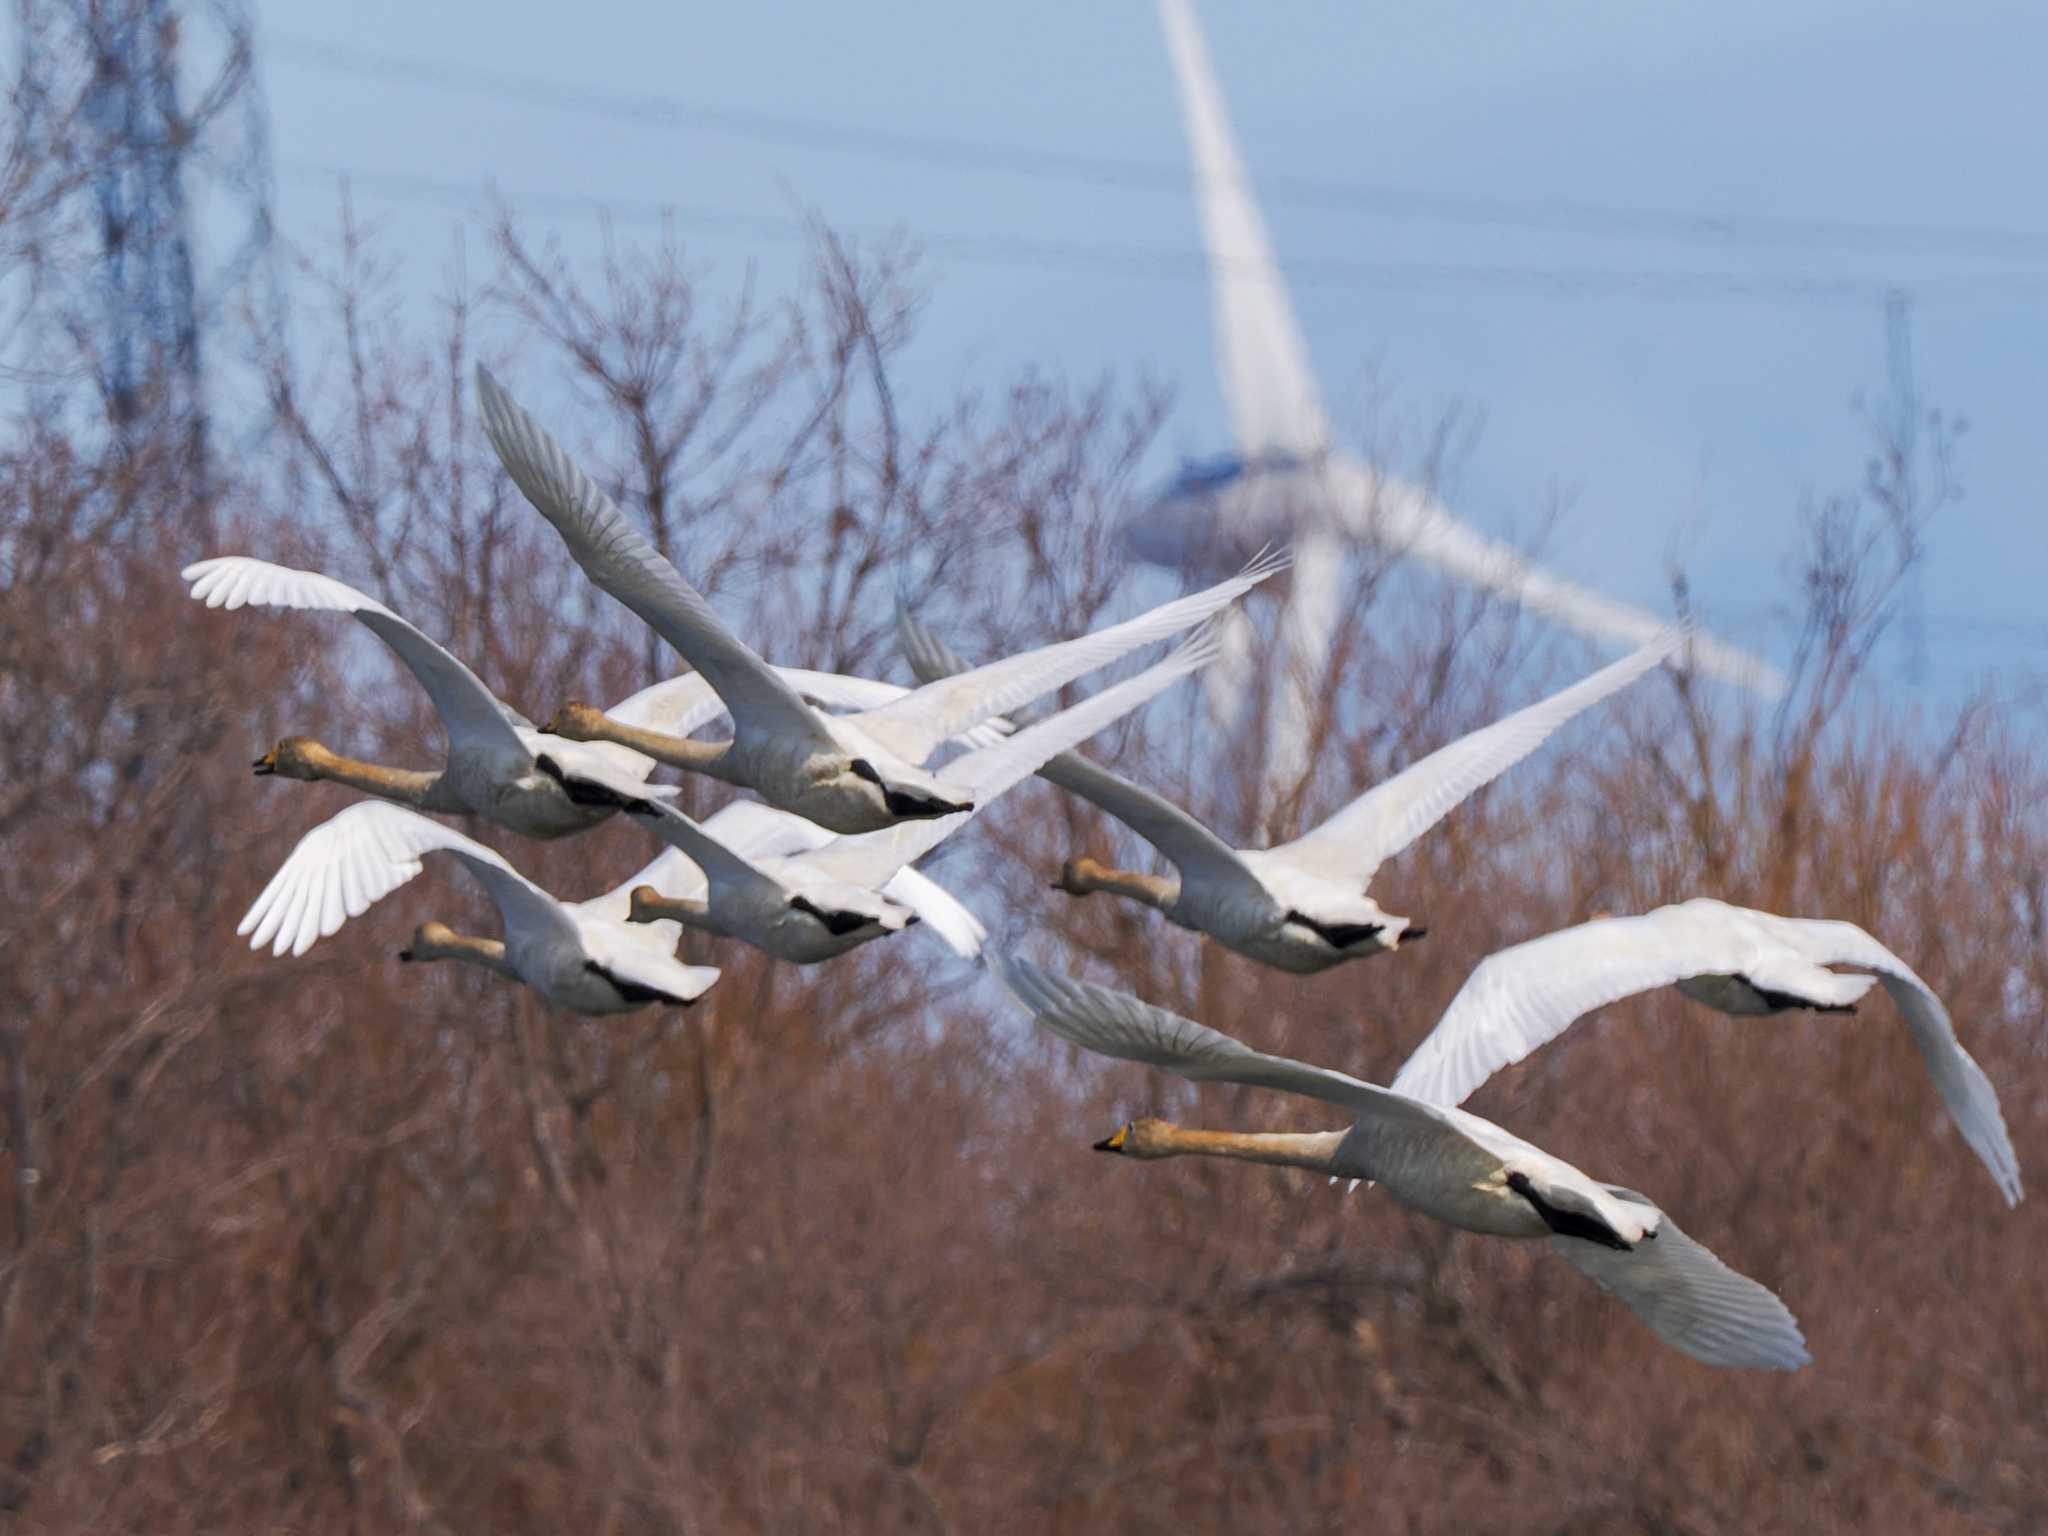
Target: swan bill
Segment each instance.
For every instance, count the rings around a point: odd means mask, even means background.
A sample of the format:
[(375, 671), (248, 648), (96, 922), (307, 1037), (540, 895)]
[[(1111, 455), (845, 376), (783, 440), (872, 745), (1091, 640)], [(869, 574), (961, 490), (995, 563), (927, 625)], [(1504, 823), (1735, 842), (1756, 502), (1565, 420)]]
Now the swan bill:
[(1092, 1144), (1092, 1150), (1119, 1154), (1123, 1152), (1132, 1127), (1127, 1123), (1107, 1138)]
[(257, 759), (252, 764), (253, 776), (258, 777), (276, 776), (277, 770), (277, 752), (274, 748)]

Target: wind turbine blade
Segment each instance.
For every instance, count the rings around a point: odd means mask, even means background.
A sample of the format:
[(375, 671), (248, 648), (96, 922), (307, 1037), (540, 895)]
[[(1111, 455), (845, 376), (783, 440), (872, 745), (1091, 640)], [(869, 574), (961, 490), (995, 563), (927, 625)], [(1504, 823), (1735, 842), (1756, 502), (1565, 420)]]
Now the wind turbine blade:
[(1329, 434), (1304, 340), (1233, 136), (1205, 44), (1189, 0), (1159, 0), (1159, 11), (1177, 81), (1194, 167), (1194, 185), (1210, 270), (1221, 385), (1240, 450), (1248, 456), (1278, 451), (1307, 458), (1324, 450)]
[[(1649, 643), (1669, 628), (1670, 620), (1600, 594), (1533, 565), (1510, 546), (1464, 525), (1440, 502), (1411, 484), (1384, 476), (1354, 462), (1333, 460), (1324, 467), (1332, 485), (1334, 516), (1351, 532), (1413, 557), (1586, 636), (1634, 647)], [(1783, 695), (1788, 683), (1782, 672), (1765, 660), (1702, 632), (1695, 632), (1685, 662), (1701, 674), (1741, 686), (1771, 699)]]

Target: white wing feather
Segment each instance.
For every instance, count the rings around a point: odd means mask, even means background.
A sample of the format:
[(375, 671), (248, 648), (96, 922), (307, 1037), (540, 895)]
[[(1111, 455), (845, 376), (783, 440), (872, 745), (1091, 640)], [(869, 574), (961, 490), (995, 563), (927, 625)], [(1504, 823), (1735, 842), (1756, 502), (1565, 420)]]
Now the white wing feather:
[(880, 831), (842, 838), (806, 858), (806, 862), (823, 873), (873, 890), (938, 845), (1006, 791), (1038, 770), (1046, 761), (1100, 731), (1214, 657), (1214, 636), (1206, 626), (1159, 663), (993, 745), (973, 751), (948, 764), (940, 775), (941, 783), (972, 796), (975, 809), (945, 817), (903, 822)]
[(201, 560), (182, 569), (181, 576), (192, 584), (191, 596), (210, 607), (231, 610), (252, 606), (347, 613), (355, 617), (392, 649), (427, 691), (450, 736), (524, 752), (515, 730), (527, 722), (508, 709), (464, 663), (382, 603), (333, 578), (248, 557), (231, 556)]
[(1080, 638), (1050, 645), (926, 684), (906, 696), (855, 716), (853, 722), (910, 764), (922, 764), (940, 744), (991, 717), (1022, 706), (1145, 645), (1176, 635), (1203, 621), (1290, 563), (1286, 551), (1264, 553), (1234, 577)]
[(812, 738), (824, 752), (837, 750), (821, 722), (789, 685), (725, 625), (705, 598), (652, 545), (542, 427), (480, 365), (477, 380), (485, 429), (506, 471), (536, 509), (554, 526), (572, 555), (594, 583), (645, 621), (708, 679), (733, 714), (737, 728)]
[[(1720, 1367), (1793, 1370), (1810, 1361), (1798, 1323), (1782, 1301), (1764, 1286), (1734, 1271), (1660, 1212), (1655, 1235), (1626, 1252), (1567, 1237), (1551, 1237), (1552, 1249), (1628, 1306), (1661, 1339), (1704, 1363)], [(1611, 1194), (1647, 1204), (1628, 1192), (1610, 1187)]]
[(1634, 683), (1684, 646), (1688, 632), (1676, 628), (1665, 631), (1656, 641), (1547, 698), (1448, 744), (1363, 794), (1311, 832), (1270, 852), (1332, 880), (1363, 888), (1383, 861), (1415, 842), (1467, 798), (1539, 748), (1557, 730), (1580, 713)]
[(517, 873), (500, 855), (451, 828), (402, 807), (376, 800), (354, 804), (306, 833), (242, 919), (236, 933), (251, 936), (252, 949), (270, 945), (274, 955), (299, 955), (420, 873), (424, 854), (444, 851), (458, 856), (485, 887), (510, 923), (516, 910), (525, 919), (551, 925), (568, 921), (552, 898)]

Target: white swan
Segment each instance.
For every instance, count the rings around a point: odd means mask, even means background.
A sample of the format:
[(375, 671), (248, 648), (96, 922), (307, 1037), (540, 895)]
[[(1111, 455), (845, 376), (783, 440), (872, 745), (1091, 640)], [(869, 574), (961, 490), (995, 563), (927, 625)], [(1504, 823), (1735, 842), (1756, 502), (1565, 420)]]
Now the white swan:
[(1249, 1134), (1194, 1130), (1147, 1118), (1128, 1123), (1096, 1148), (1142, 1159), (1191, 1154), (1227, 1157), (1376, 1181), (1401, 1203), (1454, 1227), (1487, 1235), (1548, 1239), (1553, 1249), (1619, 1298), (1665, 1341), (1709, 1365), (1793, 1370), (1809, 1361), (1797, 1323), (1779, 1299), (1690, 1239), (1647, 1196), (1601, 1182), (1475, 1115), (1426, 1103), (1334, 1071), (1254, 1051), (1228, 1036), (1115, 991), (1074, 981), (1013, 958), (997, 958), (996, 973), (1044, 1027), (1091, 1052), (1160, 1066), (1187, 1078), (1273, 1088), (1329, 1102), (1358, 1117), (1349, 1131)]
[[(1900, 1011), (1958, 1130), (1987, 1167), (2009, 1205), (2023, 1198), (2018, 1165), (1991, 1082), (1959, 1042), (1944, 1005), (1907, 964), (1858, 926), (1847, 922), (1788, 918), (1701, 898), (1631, 917), (1604, 917), (1497, 952), (1481, 962), (1392, 1083), (1395, 1089), (1437, 1104), (1458, 1104), (1496, 1071), (1527, 1056), (1593, 1008), (1674, 982), (1685, 995), (1731, 1015), (1764, 1015), (1797, 1008), (1847, 1012), (1879, 980)], [(1825, 968), (1838, 963), (1865, 967), (1878, 975), (1841, 975)]]
[[(910, 866), (1051, 757), (1104, 728), (1214, 658), (1217, 647), (1213, 628), (1206, 625), (1163, 662), (1029, 728), (958, 758), (946, 768), (947, 778), (970, 794), (976, 810), (938, 819), (924, 819), (870, 833), (843, 837), (791, 856), (753, 861), (725, 847), (720, 838), (671, 806), (651, 806), (631, 812), (703, 869), (710, 885), (705, 899), (664, 897), (656, 888), (633, 892), (634, 917), (671, 919), (739, 939), (796, 964), (818, 962), (900, 929), (925, 914), (889, 897)], [(966, 958), (978, 955), (985, 933), (976, 922), (968, 933), (951, 924), (940, 935)]]
[(507, 472), (533, 505), (550, 521), (592, 581), (648, 623), (707, 678), (733, 716), (732, 740), (711, 744), (625, 727), (582, 705), (559, 711), (548, 728), (581, 739), (628, 745), (671, 765), (753, 789), (769, 802), (847, 834), (876, 830), (906, 819), (947, 815), (970, 808), (962, 787), (919, 766), (945, 741), (992, 716), (1031, 701), (1147, 643), (1170, 637), (1204, 619), (1285, 565), (1284, 554), (1261, 559), (1233, 579), (1092, 635), (1007, 659), (849, 717), (823, 715), (737, 637), (702, 597), (571, 460), (549, 434), (480, 367), (478, 385), (485, 428)]
[[(624, 1013), (655, 1002), (687, 1006), (719, 977), (716, 969), (685, 964), (674, 957), (679, 931), (673, 924), (635, 925), (627, 921), (631, 888), (650, 878), (670, 878), (675, 860), (665, 857), (606, 894), (578, 904), (561, 902), (520, 874), (501, 856), (454, 829), (397, 805), (373, 800), (354, 804), (306, 833), (243, 918), (236, 932), (251, 935), (251, 947), (299, 955), (421, 872), (423, 855), (442, 851), (455, 857), (484, 888), (504, 919), (503, 941), (456, 934), (438, 922), (421, 925), (401, 960), (462, 960), (523, 982), (560, 1006), (595, 1014)], [(760, 846), (778, 846), (776, 828), (757, 828)]]
[[(180, 573), (192, 586), (191, 595), (211, 608), (276, 607), (351, 613), (391, 648), (426, 689), (448, 735), (447, 764), (438, 772), (398, 769), (341, 756), (306, 736), (287, 737), (254, 764), (256, 775), (333, 781), (418, 810), (476, 815), (528, 836), (550, 838), (590, 828), (625, 804), (675, 794), (673, 787), (647, 785), (653, 759), (615, 746), (584, 743), (546, 734), (499, 700), (463, 662), (383, 604), (331, 577), (233, 555), (195, 562)], [(651, 727), (670, 725), (695, 694), (671, 681), (641, 691), (614, 708), (614, 715)]]
[[(1420, 938), (1424, 930), (1384, 911), (1365, 891), (1380, 864), (1421, 837), (1461, 802), (1525, 757), (1573, 717), (1642, 677), (1687, 644), (1687, 630), (1679, 628), (1556, 694), (1440, 749), (1359, 797), (1305, 836), (1269, 850), (1234, 849), (1181, 807), (1078, 755), (1061, 756), (1041, 769), (1042, 776), (1100, 806), (1157, 847), (1176, 866), (1177, 878), (1116, 870), (1086, 856), (1068, 860), (1055, 887), (1078, 897), (1105, 890), (1154, 907), (1176, 924), (1209, 935), (1241, 955), (1301, 975), (1395, 948), (1403, 938)], [(929, 630), (899, 611), (899, 638), (913, 670), (920, 678), (941, 676), (966, 664)]]

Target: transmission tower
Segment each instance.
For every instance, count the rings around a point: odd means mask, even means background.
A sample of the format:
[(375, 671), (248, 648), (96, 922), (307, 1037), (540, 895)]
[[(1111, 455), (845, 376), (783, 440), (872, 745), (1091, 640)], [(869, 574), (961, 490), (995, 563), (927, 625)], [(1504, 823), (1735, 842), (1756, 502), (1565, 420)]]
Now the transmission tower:
[[(96, 256), (94, 279), (72, 295), (67, 322), (89, 341), (109, 428), (126, 444), (147, 434), (177, 445), (181, 472), (195, 496), (203, 496), (209, 471), (208, 347), (224, 319), (248, 324), (257, 338), (281, 339), (282, 300), (272, 247), (272, 189), (265, 104), (254, 71), (253, 23), (245, 0), (199, 0), (174, 9), (168, 0), (58, 0), (52, 11), (58, 25), (36, 28), (42, 60), (23, 59), (25, 77), (81, 64), (87, 77), (69, 121), (37, 123), (38, 148), (72, 155), (86, 169)], [(204, 268), (194, 252), (210, 248), (225, 254)], [(204, 246), (195, 239), (195, 222), (204, 226)]]
[[(1916, 461), (1919, 408), (1915, 386), (1911, 334), (1911, 297), (1903, 290), (1895, 289), (1887, 294), (1885, 312), (1890, 403), (1894, 414), (1891, 426), (1902, 472), (1902, 505), (1910, 511), (1917, 507)], [(1903, 598), (1902, 631), (1907, 681), (1917, 687), (1924, 681), (1926, 666), (1926, 633), (1923, 578), (1924, 550), (1916, 547), (1910, 551)], [(1910, 535), (1917, 546), (1917, 532)]]

